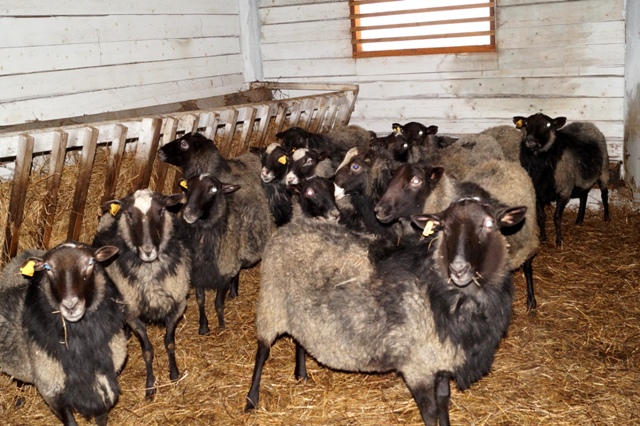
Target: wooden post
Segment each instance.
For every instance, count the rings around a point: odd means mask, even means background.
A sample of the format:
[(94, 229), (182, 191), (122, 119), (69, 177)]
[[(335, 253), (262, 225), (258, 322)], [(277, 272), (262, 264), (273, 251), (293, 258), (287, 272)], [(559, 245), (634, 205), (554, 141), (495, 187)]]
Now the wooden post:
[(134, 164), (137, 169), (141, 170), (134, 182), (134, 190), (145, 188), (149, 186), (152, 170), (158, 147), (162, 122), (161, 118), (143, 118), (137, 146)]
[(33, 154), (34, 143), (34, 139), (27, 135), (20, 135), (18, 145), (18, 150), (15, 162), (15, 168), (13, 181), (11, 189), (11, 196), (5, 230), (5, 237), (2, 254), (2, 258), (3, 262), (8, 260), (17, 254), (19, 238), (19, 231), (22, 223), (27, 189)]
[(67, 240), (78, 240), (81, 233), (85, 207), (90, 183), (91, 173), (94, 161), (99, 133), (98, 129), (91, 127), (86, 127), (84, 133), (79, 138), (82, 142), (83, 147), (79, 167), (79, 171), (76, 184), (71, 212), (70, 213), (69, 225), (67, 235)]
[(118, 124), (114, 128), (114, 137), (111, 144), (111, 148), (109, 156), (107, 160), (107, 170), (105, 178), (105, 183), (103, 196), (101, 200), (101, 204), (114, 199), (115, 197), (117, 186), (117, 181), (123, 158), (128, 128), (122, 125)]
[(241, 141), (240, 152), (243, 153), (248, 151), (251, 144), (251, 138), (254, 128), (255, 120), (257, 112), (256, 108), (252, 107), (246, 107), (245, 110), (244, 118), (241, 137)]
[(259, 116), (260, 124), (259, 122), (258, 134), (256, 140), (256, 146), (261, 147), (265, 146), (266, 139), (266, 135), (271, 117), (271, 109), (269, 105), (265, 105), (261, 107)]
[(42, 225), (38, 230), (38, 237), (37, 239), (39, 248), (48, 249), (53, 228), (53, 224), (57, 207), (57, 201), (66, 153), (68, 134), (62, 131), (56, 131), (53, 136), (52, 148), (50, 156), (49, 173), (49, 177), (47, 183), (47, 193), (44, 200), (41, 216), (42, 218)]
[[(176, 139), (178, 120), (172, 117), (168, 117), (165, 119), (164, 128), (162, 134), (162, 140), (160, 146), (162, 146)], [(156, 160), (156, 166), (157, 174), (155, 175), (154, 186), (156, 192), (163, 193), (169, 164), (158, 160)]]

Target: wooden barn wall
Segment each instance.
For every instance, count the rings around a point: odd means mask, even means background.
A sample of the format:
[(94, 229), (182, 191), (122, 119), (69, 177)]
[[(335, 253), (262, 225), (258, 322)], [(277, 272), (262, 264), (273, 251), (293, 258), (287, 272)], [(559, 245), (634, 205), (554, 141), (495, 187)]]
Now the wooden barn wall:
[(513, 115), (528, 115), (540, 111), (552, 116), (566, 116), (570, 121), (587, 120), (595, 122), (608, 137), (610, 157), (618, 160), (622, 158), (625, 50), (624, 0), (497, 0), (497, 52), (352, 59), (348, 1), (335, 0), (259, 0), (261, 28), (261, 48), (265, 80), (347, 82), (360, 84), (360, 91), (351, 123), (385, 134), (391, 131), (391, 123), (414, 121), (438, 125), (441, 133), (471, 133), (494, 125), (511, 124)]
[(0, 126), (145, 107), (230, 93), (241, 90), (244, 83), (237, 0), (193, 0), (182, 2), (167, 0), (142, 1), (114, 0), (104, 2), (64, 0), (0, 1)]

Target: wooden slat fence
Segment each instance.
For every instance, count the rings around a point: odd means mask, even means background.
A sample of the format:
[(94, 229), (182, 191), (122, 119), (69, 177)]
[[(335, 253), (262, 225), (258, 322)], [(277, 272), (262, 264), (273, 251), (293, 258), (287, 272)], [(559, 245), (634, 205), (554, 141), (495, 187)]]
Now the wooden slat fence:
[[(6, 219), (0, 264), (17, 255), (29, 188), (29, 177), (33, 170), (46, 159), (47, 166), (45, 182), (46, 192), (37, 224), (36, 248), (49, 249), (55, 222), (69, 218), (66, 239), (78, 240), (82, 234), (84, 217), (94, 169), (96, 165), (96, 150), (102, 147), (109, 147), (104, 181), (100, 186), (102, 193), (98, 199), (100, 203), (113, 199), (118, 191), (125, 189), (130, 192), (147, 186), (164, 193), (179, 190), (177, 184), (179, 173), (174, 173), (174, 180), (170, 182), (169, 166), (156, 160), (157, 148), (188, 132), (196, 131), (215, 141), (223, 156), (231, 158), (247, 151), (250, 146), (265, 146), (273, 141), (268, 137), (293, 125), (324, 134), (335, 126), (348, 124), (358, 93), (358, 85), (256, 82), (250, 84), (250, 89), (267, 89), (272, 91), (274, 100), (184, 113), (167, 114), (124, 121), (113, 121), (0, 134), (0, 164), (14, 166), (6, 202)], [(58, 204), (61, 188), (61, 178), (70, 163), (78, 167), (71, 210), (61, 213)], [(119, 183), (118, 179), (124, 155), (127, 151), (135, 152), (133, 167), (137, 174), (131, 183)]]

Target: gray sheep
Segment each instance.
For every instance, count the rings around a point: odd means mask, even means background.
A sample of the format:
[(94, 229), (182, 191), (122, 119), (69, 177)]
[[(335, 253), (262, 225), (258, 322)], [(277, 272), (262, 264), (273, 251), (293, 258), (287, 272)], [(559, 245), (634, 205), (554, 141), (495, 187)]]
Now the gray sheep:
[(104, 209), (109, 211), (102, 216), (93, 244), (97, 246), (108, 244), (119, 248), (119, 254), (108, 264), (107, 271), (122, 294), (127, 308), (127, 322), (140, 342), (146, 369), (146, 397), (150, 398), (155, 394), (153, 367), (153, 349), (147, 334), (146, 323), (159, 323), (166, 327), (164, 343), (169, 358), (170, 380), (177, 380), (179, 376), (175, 355), (175, 329), (186, 308), (191, 275), (191, 254), (184, 225), (175, 215), (167, 210), (182, 200), (182, 194), (165, 196), (144, 188), (120, 200), (113, 200), (105, 203)]
[[(416, 222), (428, 233), (438, 233), (372, 262), (366, 242), (328, 222), (294, 222), (277, 230), (265, 252), (261, 270), (261, 283), (256, 315), (258, 347), (251, 387), (247, 397), (245, 412), (258, 406), (261, 373), (273, 343), (282, 333), (292, 336), (296, 343), (296, 378), (306, 378), (305, 350), (322, 364), (335, 369), (358, 372), (380, 372), (397, 371), (402, 375), (416, 402), (426, 425), (449, 425), (448, 407), (450, 398), (449, 381), (454, 378), (459, 389), (465, 389), (488, 373), (498, 344), (509, 324), (513, 294), (511, 276), (508, 271), (506, 242), (498, 228), (515, 224), (524, 218), (525, 207), (496, 208), (478, 200), (467, 199), (456, 203), (440, 214), (415, 217)], [(292, 273), (291, 258), (307, 266)]]
[(554, 221), (556, 233), (556, 246), (562, 246), (562, 234), (561, 230), (563, 211), (571, 198), (579, 198), (580, 203), (576, 223), (581, 224), (584, 219), (588, 194), (593, 185), (597, 182), (601, 192), (605, 221), (609, 221), (608, 195), (609, 161), (605, 137), (593, 123), (585, 122), (575, 122), (565, 126), (566, 117), (552, 118), (541, 113), (537, 113), (527, 118), (520, 116), (513, 117), (514, 122), (522, 131), (520, 154), (520, 162), (531, 177), (536, 192), (537, 202), (537, 218), (540, 229), (540, 240), (546, 241), (545, 221), (546, 222), (545, 206), (555, 201)]
[(506, 125), (502, 125), (496, 126), (484, 130), (479, 134), (493, 137), (498, 143), (502, 149), (505, 160), (519, 162), (520, 160), (520, 144), (522, 137), (522, 133), (512, 126)]
[(14, 258), (4, 269), (0, 277), (0, 371), (24, 382), (33, 383), (57, 417), (66, 425), (76, 425), (74, 410), (86, 417), (94, 417), (98, 425), (106, 425), (108, 412), (117, 402), (120, 392), (116, 374), (123, 366), (127, 352), (127, 341), (123, 330), (125, 318), (121, 295), (100, 264), (114, 256), (118, 248), (111, 246), (95, 248), (76, 242), (66, 242), (48, 251), (27, 251)]
[(532, 265), (539, 243), (539, 231), (535, 216), (535, 191), (528, 175), (518, 163), (496, 160), (490, 160), (477, 165), (467, 173), (464, 180), (458, 180), (451, 176), (441, 167), (432, 167), (425, 164), (411, 164), (403, 165), (395, 171), (394, 176), (385, 194), (375, 208), (378, 219), (386, 223), (420, 213), (431, 213), (441, 211), (454, 201), (462, 197), (485, 193), (503, 205), (522, 205), (527, 207), (526, 219), (506, 235), (509, 246), (509, 267), (514, 271), (522, 266), (527, 284), (527, 307), (533, 310), (537, 305), (534, 293)]

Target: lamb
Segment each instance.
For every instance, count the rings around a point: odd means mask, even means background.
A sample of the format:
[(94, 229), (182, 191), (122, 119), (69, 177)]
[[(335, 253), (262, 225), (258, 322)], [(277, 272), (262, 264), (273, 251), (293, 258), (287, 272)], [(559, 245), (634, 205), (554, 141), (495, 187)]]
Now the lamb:
[(337, 126), (329, 132), (324, 134), (318, 134), (310, 132), (298, 127), (292, 127), (282, 132), (277, 133), (276, 137), (282, 141), (282, 145), (291, 151), (302, 148), (313, 149), (321, 151), (327, 151), (332, 154), (336, 152), (343, 153), (352, 148), (357, 147), (363, 149), (368, 148), (370, 142), (373, 136), (370, 132), (359, 126), (353, 125), (347, 126)]
[[(212, 141), (198, 133), (189, 133), (163, 146), (157, 153), (160, 160), (182, 168), (185, 181), (201, 174), (207, 173), (221, 180), (230, 184), (238, 185), (241, 189), (235, 192), (232, 197), (238, 211), (242, 210), (247, 217), (252, 217), (254, 221), (251, 225), (253, 234), (256, 238), (254, 248), (256, 252), (249, 256), (260, 260), (259, 254), (275, 226), (275, 218), (271, 211), (271, 206), (261, 182), (260, 176), (262, 165), (260, 160), (256, 155), (249, 153), (243, 154), (236, 158), (228, 160), (222, 157)], [(239, 277), (235, 277), (230, 287), (230, 297), (237, 297)], [(208, 327), (201, 327), (199, 331), (208, 330)]]
[(313, 176), (330, 177), (334, 175), (337, 165), (333, 163), (329, 156), (329, 151), (319, 151), (315, 149), (299, 148), (292, 155), (292, 163), (285, 180), (287, 185), (295, 185)]
[(308, 217), (321, 218), (328, 220), (338, 221), (342, 221), (345, 216), (341, 214), (335, 199), (335, 186), (333, 182), (326, 178), (315, 176), (296, 185), (289, 186), (289, 190), (295, 195), (292, 200), (294, 204), (294, 214), (298, 216), (303, 215)]
[(267, 197), (271, 211), (273, 215), (276, 227), (282, 226), (290, 221), (292, 213), (291, 197), (289, 192), (286, 187), (285, 179), (291, 163), (291, 159), (288, 151), (279, 144), (273, 143), (265, 148), (250, 147), (250, 151), (261, 159), (262, 166), (260, 176), (263, 188)]
[(186, 308), (191, 274), (191, 255), (183, 223), (175, 215), (166, 210), (182, 201), (182, 193), (165, 196), (144, 188), (120, 200), (108, 201), (102, 208), (107, 211), (102, 217), (93, 244), (97, 246), (108, 244), (119, 248), (118, 256), (105, 268), (122, 294), (127, 308), (127, 322), (140, 342), (146, 369), (146, 398), (151, 399), (155, 393), (153, 367), (153, 348), (147, 336), (146, 323), (160, 323), (166, 326), (164, 342), (169, 361), (170, 380), (177, 380), (179, 376), (175, 353), (175, 333), (177, 325)]
[(436, 148), (445, 148), (457, 141), (457, 137), (436, 135), (438, 131), (438, 126), (433, 125), (427, 126), (417, 122), (410, 122), (402, 126), (400, 123), (393, 123), (392, 128), (394, 133), (398, 133), (404, 135), (409, 140), (420, 145), (427, 145)]
[(123, 366), (127, 352), (127, 343), (124, 331), (125, 315), (121, 295), (101, 265), (115, 255), (118, 249), (112, 246), (96, 248), (76, 242), (66, 242), (46, 251), (24, 251), (6, 265), (0, 276), (0, 371), (24, 382), (33, 383), (57, 417), (66, 425), (76, 425), (74, 410), (85, 417), (95, 418), (97, 425), (106, 425), (109, 410), (117, 403), (120, 392), (116, 374)]
[(356, 148), (352, 148), (346, 155), (344, 160), (337, 170), (334, 180), (336, 188), (336, 196), (338, 200), (345, 194), (349, 196), (351, 205), (356, 216), (360, 218), (364, 229), (371, 233), (387, 240), (394, 241), (400, 236), (400, 230), (396, 229), (395, 225), (384, 224), (376, 218), (374, 207), (384, 193), (392, 177), (392, 173), (400, 163), (394, 160), (389, 152), (380, 148), (372, 148), (363, 152)]
[[(535, 218), (535, 191), (527, 174), (518, 163), (496, 160), (490, 160), (474, 167), (466, 176), (464, 180), (454, 178), (441, 167), (432, 167), (423, 163), (402, 165), (395, 171), (394, 176), (386, 191), (375, 208), (378, 219), (385, 223), (409, 217), (414, 214), (439, 212), (452, 202), (461, 198), (478, 195), (492, 198), (503, 205), (523, 205), (528, 207), (525, 220), (516, 227), (503, 231), (509, 244), (509, 268), (514, 271), (522, 266), (527, 285), (527, 306), (530, 311), (538, 307), (534, 292), (532, 263), (539, 245), (538, 228)], [(409, 227), (405, 225), (405, 231), (410, 232)]]
[[(258, 345), (251, 387), (248, 393), (245, 412), (258, 407), (261, 374), (273, 343), (282, 333), (292, 336), (296, 343), (296, 377), (305, 378), (304, 354), (305, 350), (321, 363), (333, 369), (360, 372), (386, 372), (395, 370), (402, 375), (416, 402), (426, 425), (449, 425), (448, 407), (450, 396), (449, 381), (455, 378), (458, 388), (464, 390), (489, 372), (498, 343), (506, 331), (510, 320), (513, 293), (511, 276), (508, 272), (507, 244), (498, 229), (516, 224), (523, 219), (526, 207), (498, 208), (474, 199), (465, 199), (453, 204), (442, 213), (415, 217), (416, 222), (429, 232), (439, 233), (373, 264), (369, 260), (366, 247), (353, 235), (338, 231), (329, 223), (293, 223), (277, 230), (265, 252), (261, 272), (261, 280), (256, 319)], [(291, 274), (290, 260), (293, 256), (308, 267)]]
[(605, 221), (610, 220), (608, 202), (609, 161), (605, 137), (594, 124), (587, 122), (575, 122), (565, 126), (566, 117), (552, 118), (540, 112), (529, 117), (515, 116), (512, 121), (523, 131), (521, 142), (520, 159), (522, 165), (531, 177), (536, 191), (536, 207), (541, 242), (546, 240), (545, 224), (546, 220), (545, 206), (555, 201), (554, 221), (556, 233), (556, 247), (562, 247), (562, 234), (561, 229), (563, 212), (570, 198), (579, 198), (580, 201), (576, 224), (583, 223), (589, 190), (597, 182), (601, 192)]
[(194, 249), (192, 281), (195, 288), (199, 311), (199, 334), (209, 333), (208, 321), (205, 310), (205, 288), (217, 288), (215, 304), (219, 328), (224, 328), (224, 306), (227, 290), (236, 280), (241, 269), (253, 266), (261, 259), (263, 249), (271, 234), (271, 227), (266, 226), (263, 217), (270, 214), (267, 205), (262, 211), (249, 207), (235, 196), (241, 189), (239, 185), (223, 183), (215, 177), (205, 173), (188, 180), (185, 185), (186, 202), (182, 212), (183, 220), (187, 223), (192, 240), (198, 245)]

